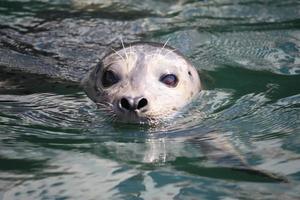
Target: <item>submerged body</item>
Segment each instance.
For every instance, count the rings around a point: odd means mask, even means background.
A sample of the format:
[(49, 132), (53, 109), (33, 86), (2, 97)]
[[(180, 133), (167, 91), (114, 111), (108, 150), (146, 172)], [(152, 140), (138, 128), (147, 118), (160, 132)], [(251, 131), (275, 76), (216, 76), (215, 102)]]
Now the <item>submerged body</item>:
[(201, 89), (201, 82), (197, 71), (191, 63), (180, 54), (177, 50), (165, 45), (154, 43), (134, 43), (129, 46), (114, 50), (103, 58), (101, 63), (94, 68), (85, 79), (83, 83), (87, 95), (101, 108), (108, 112), (108, 113), (122, 121), (139, 123), (155, 121), (172, 116), (193, 99)]

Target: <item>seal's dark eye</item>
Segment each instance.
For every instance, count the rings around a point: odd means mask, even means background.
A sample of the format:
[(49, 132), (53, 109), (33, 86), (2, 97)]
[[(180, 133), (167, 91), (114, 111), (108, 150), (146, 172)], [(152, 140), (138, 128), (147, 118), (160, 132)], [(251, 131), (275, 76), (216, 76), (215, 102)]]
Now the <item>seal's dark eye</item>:
[(176, 87), (178, 82), (178, 79), (176, 75), (172, 74), (164, 74), (166, 75), (162, 75), (159, 80), (161, 82), (170, 87)]
[(102, 78), (102, 85), (105, 87), (109, 87), (115, 84), (120, 81), (120, 79), (118, 75), (114, 72), (110, 70), (108, 70), (104, 72)]

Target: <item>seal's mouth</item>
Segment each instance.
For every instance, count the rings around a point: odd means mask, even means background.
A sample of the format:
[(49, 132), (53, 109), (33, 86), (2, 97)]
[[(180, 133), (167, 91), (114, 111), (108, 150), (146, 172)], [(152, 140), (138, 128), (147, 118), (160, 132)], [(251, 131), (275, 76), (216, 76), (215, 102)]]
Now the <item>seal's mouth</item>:
[(152, 117), (145, 115), (145, 113), (142, 113), (137, 110), (126, 111), (119, 109), (119, 107), (118, 106), (114, 106), (114, 104), (108, 103), (102, 103), (98, 102), (97, 105), (98, 110), (102, 111), (107, 117), (109, 119), (112, 121), (115, 121), (128, 123), (143, 124), (147, 124), (151, 123), (156, 120)]
[(165, 115), (159, 114), (161, 115), (156, 114), (156, 115), (149, 112), (150, 113), (144, 113), (137, 111), (131, 111), (127, 112), (115, 112), (116, 120), (117, 121), (127, 123), (140, 124), (155, 125), (160, 124), (166, 122), (170, 121), (169, 120), (174, 118), (176, 114), (174, 113), (169, 115)]
[(118, 120), (119, 121), (127, 123), (133, 123), (144, 124), (148, 124), (156, 120), (152, 117), (146, 115), (137, 110), (125, 111), (118, 109), (115, 112), (116, 116)]
[(118, 106), (116, 104), (104, 102), (105, 103), (98, 102), (97, 104), (98, 110), (102, 111), (102, 113), (106, 115), (108, 120), (114, 121), (127, 123), (140, 124), (156, 124), (164, 122), (169, 120), (171, 115), (171, 113), (169, 113), (170, 115), (165, 115), (165, 114), (169, 112), (165, 112), (163, 116), (162, 113), (155, 113), (150, 111), (146, 112), (139, 110), (123, 110)]
[(121, 121), (127, 123), (131, 123), (146, 124), (151, 123), (149, 122), (153, 120), (150, 120), (150, 118), (144, 116), (140, 116), (139, 114), (133, 111), (129, 112), (128, 112), (124, 114), (118, 115), (117, 116), (120, 122)]

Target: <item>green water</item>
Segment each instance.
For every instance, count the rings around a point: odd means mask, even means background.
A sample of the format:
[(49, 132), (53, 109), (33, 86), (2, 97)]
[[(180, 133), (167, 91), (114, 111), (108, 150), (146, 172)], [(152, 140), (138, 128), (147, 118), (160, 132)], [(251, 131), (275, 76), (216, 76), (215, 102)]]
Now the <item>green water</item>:
[[(300, 1), (238, 0), (193, 1), (189, 0), (175, 1), (112, 1), (92, 0), (88, 1), (66, 0), (1, 0), (0, 5), (0, 199), (286, 199), (300, 199), (300, 18)], [(179, 116), (167, 123), (154, 126), (138, 125), (110, 122), (86, 96), (78, 84), (85, 74), (109, 49), (120, 45), (120, 37), (127, 43), (137, 41), (150, 41), (165, 42), (177, 48), (189, 58), (201, 72), (206, 89)]]

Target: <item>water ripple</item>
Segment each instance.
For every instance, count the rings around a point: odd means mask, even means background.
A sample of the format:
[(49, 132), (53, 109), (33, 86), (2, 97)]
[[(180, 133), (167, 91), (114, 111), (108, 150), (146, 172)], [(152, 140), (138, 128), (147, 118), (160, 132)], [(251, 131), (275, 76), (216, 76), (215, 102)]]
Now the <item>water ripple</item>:
[[(8, 0), (0, 4), (0, 106), (0, 196), (4, 199), (149, 199), (157, 198), (168, 199), (246, 199), (250, 197), (256, 199), (299, 199), (299, 132), (300, 122), (299, 109), (300, 101), (299, 76), (300, 70), (299, 1), (257, 0), (175, 1), (107, 1), (97, 0), (79, 1), (75, 0), (63, 1), (59, 0), (43, 1)], [(83, 93), (77, 85), (83, 76), (111, 47), (119, 46), (121, 36), (126, 43), (141, 40), (146, 40), (163, 42), (167, 41), (186, 55), (199, 69), (205, 88), (193, 102), (167, 123), (151, 126), (116, 123), (110, 122)], [(40, 74), (36, 77), (22, 72)], [(19, 74), (12, 70), (22, 70)], [(61, 80), (67, 80), (73, 83), (66, 83)]]

